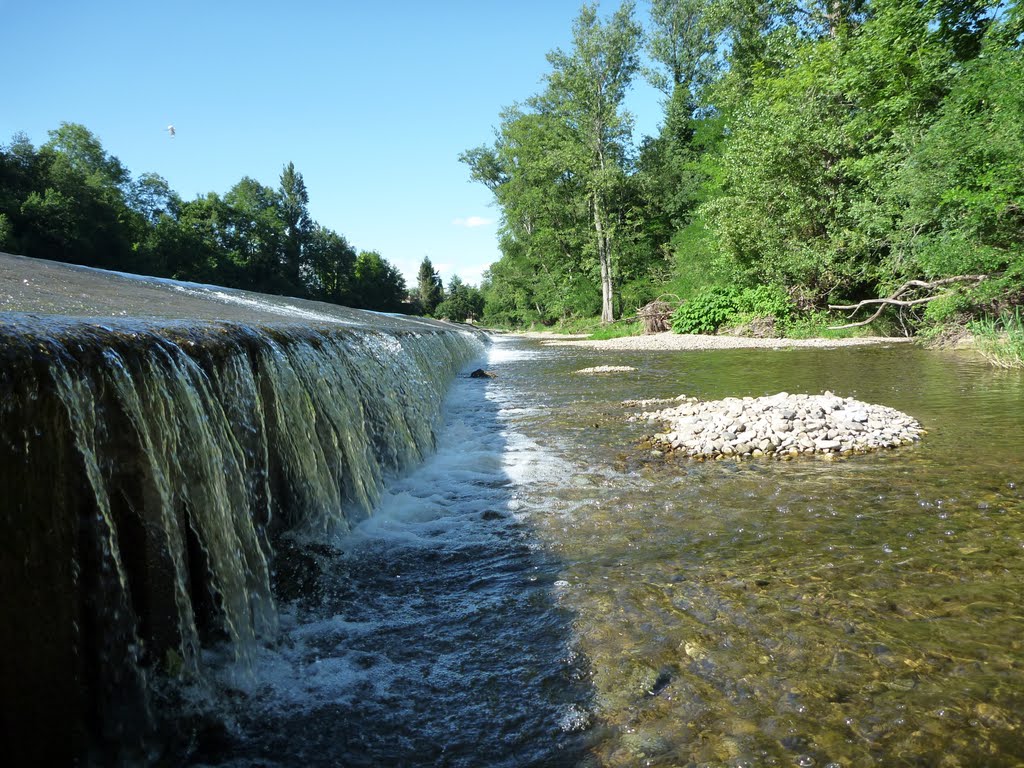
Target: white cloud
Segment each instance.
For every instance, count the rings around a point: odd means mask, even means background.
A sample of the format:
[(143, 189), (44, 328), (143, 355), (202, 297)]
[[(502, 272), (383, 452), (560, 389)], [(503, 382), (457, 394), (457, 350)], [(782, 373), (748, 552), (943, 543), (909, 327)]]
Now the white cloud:
[(456, 271), (465, 283), (479, 287), (482, 281), (483, 272), (489, 269), (492, 264), (477, 264), (461, 267)]
[(489, 219), (478, 216), (471, 216), (464, 218), (460, 217), (453, 220), (453, 225), (466, 228), (475, 228), (485, 226), (493, 222)]

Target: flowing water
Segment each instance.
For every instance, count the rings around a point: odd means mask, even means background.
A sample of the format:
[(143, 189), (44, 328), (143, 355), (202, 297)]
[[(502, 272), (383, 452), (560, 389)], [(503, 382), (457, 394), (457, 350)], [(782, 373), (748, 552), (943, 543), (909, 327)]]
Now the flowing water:
[(278, 595), (301, 594), (318, 546), (342, 538), (379, 503), (385, 482), (411, 470), (435, 452), (441, 404), (454, 374), (484, 348), (477, 333), (448, 324), (198, 285), (115, 274), (0, 254), (0, 629), (0, 730), (5, 765), (179, 763), (225, 726), (216, 678), (221, 670), (248, 681), (260, 654), (280, 639), (292, 615), (280, 612)]
[[(609, 353), (499, 337), (487, 354), (491, 380), (457, 379), (447, 399), (436, 452), (416, 470), (389, 486), (374, 514), (347, 533), (289, 538), (278, 545), (274, 579), (281, 631), (245, 667), (208, 649), (204, 663), (216, 672), (203, 685), (177, 692), (176, 710), (197, 713), (183, 753), (195, 765), (696, 766), (1015, 766), (1024, 758), (1024, 374), (995, 370), (972, 358), (900, 347), (824, 350)], [(641, 444), (651, 425), (628, 422), (624, 399), (688, 395), (709, 398), (827, 390), (907, 411), (929, 431), (917, 446), (852, 458), (699, 462), (655, 456)], [(573, 372), (594, 365), (634, 365), (636, 372), (585, 376)]]

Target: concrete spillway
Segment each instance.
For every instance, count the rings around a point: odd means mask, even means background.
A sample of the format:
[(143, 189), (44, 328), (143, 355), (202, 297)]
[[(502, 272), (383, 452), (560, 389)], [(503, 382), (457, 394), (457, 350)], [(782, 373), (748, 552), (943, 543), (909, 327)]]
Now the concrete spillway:
[(385, 478), (417, 464), (432, 448), (440, 400), (457, 369), (482, 351), (479, 335), (456, 326), (190, 284), (145, 279), (0, 254), (0, 578), (3, 732), (17, 762), (68, 761), (99, 754), (130, 762), (146, 758), (147, 733), (154, 727), (152, 692), (155, 679), (202, 677), (204, 646), (226, 643), (242, 662), (275, 633), (276, 613), (272, 588), (276, 543), (284, 536), (340, 534), (372, 511)]

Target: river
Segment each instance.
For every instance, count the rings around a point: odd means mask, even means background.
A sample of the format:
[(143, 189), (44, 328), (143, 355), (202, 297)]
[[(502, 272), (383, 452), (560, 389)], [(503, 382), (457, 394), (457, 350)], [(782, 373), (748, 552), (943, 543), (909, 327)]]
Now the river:
[[(281, 617), (281, 635), (244, 668), (207, 651), (214, 679), (173, 696), (176, 711), (189, 710), (179, 748), (194, 765), (355, 766), (1013, 766), (1024, 756), (1024, 373), (997, 370), (974, 358), (907, 347), (638, 353), (541, 346), (538, 341), (499, 336), (482, 361), (496, 379), (457, 379), (447, 400), (436, 452), (424, 465), (390, 485), (374, 515), (344, 537), (283, 543), (274, 575)], [(628, 422), (628, 398), (757, 396), (783, 391), (842, 395), (895, 407), (917, 418), (928, 432), (919, 444), (884, 453), (844, 458), (699, 462), (655, 456), (640, 443), (652, 425)], [(574, 371), (596, 365), (633, 365), (635, 372), (582, 376)]]

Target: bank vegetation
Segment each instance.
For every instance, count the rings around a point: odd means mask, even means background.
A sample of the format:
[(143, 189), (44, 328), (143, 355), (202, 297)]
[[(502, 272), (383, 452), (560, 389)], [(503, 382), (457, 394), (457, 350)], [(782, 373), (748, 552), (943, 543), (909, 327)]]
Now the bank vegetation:
[[(604, 18), (596, 6), (584, 5), (573, 27), (571, 48), (549, 53), (549, 72), (540, 91), (501, 112), (494, 141), (463, 153), (472, 178), (491, 188), (502, 215), (501, 254), (482, 285), (485, 322), (510, 326), (580, 327), (629, 317), (666, 293), (679, 300), (671, 327), (682, 334), (739, 331), (792, 336), (863, 332), (944, 337), (955, 326), (996, 343), (1019, 338), (1024, 284), (1024, 18), (1019, 3), (982, 0), (653, 0), (642, 24), (629, 1)], [(641, 77), (663, 90), (664, 115), (657, 135), (634, 138), (625, 95)], [(617, 332), (638, 332), (635, 321)]]

